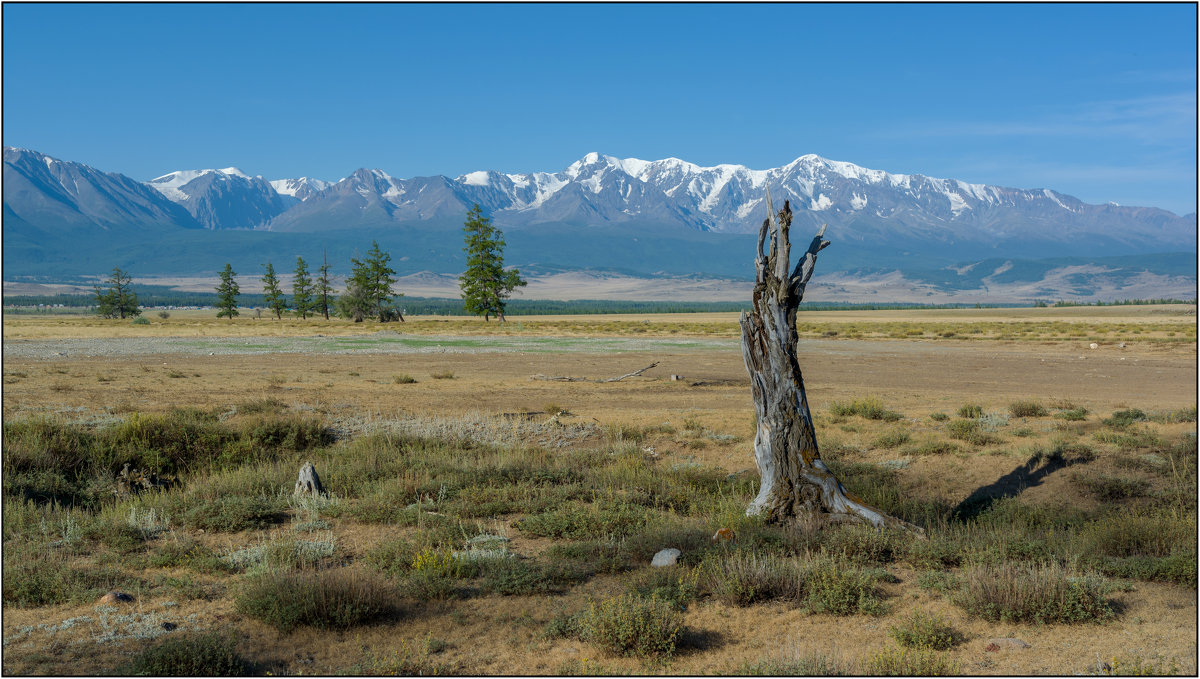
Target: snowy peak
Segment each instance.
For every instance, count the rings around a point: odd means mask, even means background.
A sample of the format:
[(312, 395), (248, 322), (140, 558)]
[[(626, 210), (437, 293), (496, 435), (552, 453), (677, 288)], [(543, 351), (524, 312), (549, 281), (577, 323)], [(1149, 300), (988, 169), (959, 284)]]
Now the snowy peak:
[(275, 191), (281, 195), (295, 198), (302, 201), (327, 188), (332, 183), (321, 180), (305, 177), (301, 177), (297, 179), (282, 179), (268, 181)]
[(189, 199), (190, 195), (183, 187), (197, 179), (210, 175), (219, 180), (234, 178), (248, 180), (252, 178), (236, 167), (230, 167), (221, 169), (181, 170), (169, 173), (146, 182), (150, 186), (156, 189), (172, 201), (181, 203)]
[(145, 182), (170, 200), (182, 206), (201, 224), (210, 229), (231, 228), (247, 229), (261, 226), (293, 204), (296, 198), (279, 193), (273, 185), (259, 176), (252, 177), (235, 167), (217, 169), (178, 170)]

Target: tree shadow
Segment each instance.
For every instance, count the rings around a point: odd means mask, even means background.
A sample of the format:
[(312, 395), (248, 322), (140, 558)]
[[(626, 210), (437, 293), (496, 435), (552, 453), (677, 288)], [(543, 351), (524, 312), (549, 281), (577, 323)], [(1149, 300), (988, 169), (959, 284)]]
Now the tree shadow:
[(1091, 461), (1095, 456), (1087, 453), (1065, 457), (1060, 450), (1047, 453), (1039, 452), (1030, 457), (1027, 461), (989, 485), (978, 488), (954, 508), (951, 515), (960, 520), (974, 519), (991, 507), (997, 501), (1017, 496), (1025, 490), (1041, 484), (1047, 476), (1066, 467)]

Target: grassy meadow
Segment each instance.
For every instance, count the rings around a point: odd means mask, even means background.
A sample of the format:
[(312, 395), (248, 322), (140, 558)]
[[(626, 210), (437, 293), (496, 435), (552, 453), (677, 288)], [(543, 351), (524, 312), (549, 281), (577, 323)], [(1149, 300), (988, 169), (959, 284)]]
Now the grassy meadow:
[[(81, 339), (309, 337), (319, 335), (368, 344), (373, 353), (298, 352), (212, 356), (200, 351), (140, 355), (19, 355), (4, 364), (3, 487), (3, 672), (10, 674), (748, 674), (752, 675), (1187, 674), (1196, 673), (1197, 485), (1195, 306), (812, 313), (799, 323), (814, 352), (801, 356), (822, 455), (846, 487), (872, 504), (924, 528), (927, 537), (812, 521), (773, 526), (743, 512), (758, 487), (752, 452), (753, 412), (732, 314), (513, 318), (503, 326), (470, 319), (412, 319), (406, 324), (224, 320), (179, 311), (145, 325), (58, 316), (5, 318), (5, 346)], [(609, 352), (602, 341), (568, 353), (536, 341), (518, 353), (487, 352), (487, 338), (524, 335), (547, 340), (649, 338), (637, 351)], [(470, 346), (378, 343), (380, 329), (420, 338), (471, 337)], [(329, 495), (293, 495), (298, 468), (313, 462)], [(657, 361), (662, 367), (619, 382), (598, 383)], [(681, 552), (673, 566), (649, 565), (665, 547)], [(101, 599), (115, 589), (131, 601)]]

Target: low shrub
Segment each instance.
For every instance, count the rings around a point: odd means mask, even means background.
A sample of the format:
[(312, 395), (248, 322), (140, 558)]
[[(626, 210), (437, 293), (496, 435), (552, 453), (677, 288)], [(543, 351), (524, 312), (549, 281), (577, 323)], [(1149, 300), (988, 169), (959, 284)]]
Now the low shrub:
[(889, 647), (870, 656), (862, 665), (863, 674), (871, 676), (948, 676), (961, 674), (959, 663), (936, 651), (918, 649)]
[(3, 601), (5, 606), (11, 605), (21, 608), (31, 608), (68, 603), (80, 603), (93, 601), (112, 589), (135, 589), (139, 581), (109, 567), (72, 568), (61, 557), (42, 558), (25, 551), (6, 547), (3, 568)]
[(981, 446), (998, 442), (1000, 439), (983, 431), (980, 425), (982, 414), (975, 419), (960, 419), (951, 421), (947, 425), (947, 431), (950, 437), (957, 440), (961, 440), (975, 446)]
[(937, 615), (915, 610), (897, 624), (889, 627), (889, 635), (899, 644), (904, 647), (931, 650), (947, 650), (962, 641), (962, 635), (951, 627), (949, 623)]
[(235, 599), (236, 609), (241, 613), (270, 624), (285, 633), (299, 626), (306, 626), (321, 629), (347, 629), (390, 614), (395, 610), (395, 589), (366, 572), (346, 569), (323, 571), (268, 572), (250, 576)]
[(201, 502), (184, 513), (182, 522), (189, 527), (218, 532), (237, 532), (264, 527), (282, 521), (285, 517), (279, 504), (260, 497), (225, 496)]
[(804, 595), (803, 569), (796, 560), (780, 558), (772, 555), (749, 553), (739, 550), (721, 556), (708, 559), (702, 566), (700, 581), (702, 589), (728, 605), (745, 606), (776, 599), (798, 600)]
[(830, 404), (830, 413), (836, 416), (846, 416), (857, 415), (865, 419), (887, 421), (891, 422), (900, 420), (904, 416), (897, 412), (888, 410), (877, 397), (868, 397), (860, 399), (856, 399), (848, 403), (835, 401)]
[(1069, 577), (1062, 568), (1054, 565), (1041, 566), (1004, 564), (999, 566), (976, 566), (965, 572), (963, 587), (951, 600), (971, 614), (990, 621), (1029, 623), (1075, 623), (1109, 620), (1115, 613), (1105, 597), (1105, 590), (1098, 581), (1089, 578)]
[(410, 384), (418, 382), (414, 377), (406, 373), (397, 375), (393, 375), (393, 384)]
[(1108, 426), (1119, 429), (1124, 428), (1136, 422), (1146, 421), (1148, 418), (1145, 412), (1139, 409), (1130, 409), (1113, 412), (1109, 418), (1102, 419), (1103, 423)]
[(804, 605), (810, 612), (840, 615), (864, 614), (881, 616), (886, 610), (876, 583), (881, 575), (886, 575), (886, 571), (869, 571), (832, 561), (821, 561), (810, 565), (804, 579)]
[(555, 593), (561, 592), (568, 586), (588, 577), (588, 572), (581, 568), (574, 568), (565, 564), (555, 564), (547, 565), (511, 557), (494, 559), (477, 560), (482, 572), (482, 589), (502, 595), (525, 595)]
[(580, 540), (625, 537), (638, 531), (648, 524), (649, 517), (647, 508), (622, 503), (609, 506), (587, 503), (572, 502), (542, 513), (530, 515), (514, 524), (516, 528), (526, 535)]
[(1086, 416), (1089, 411), (1083, 407), (1076, 407), (1074, 408), (1061, 410), (1055, 414), (1055, 417), (1061, 419), (1068, 421), (1081, 421), (1086, 420)]
[(1009, 404), (1009, 412), (1012, 417), (1045, 417), (1048, 413), (1047, 409), (1040, 403), (1035, 401), (1017, 401)]
[(961, 418), (971, 419), (980, 418), (983, 414), (983, 407), (978, 404), (964, 404), (957, 410), (957, 416)]
[(894, 561), (896, 554), (904, 550), (905, 537), (890, 529), (878, 530), (871, 526), (852, 525), (827, 529), (821, 537), (822, 547), (829, 554), (857, 564), (885, 564)]
[(911, 438), (909, 433), (902, 429), (896, 429), (879, 436), (872, 442), (875, 447), (879, 448), (890, 449), (898, 447), (908, 442)]
[(678, 567), (673, 568), (653, 568), (632, 581), (630, 585), (630, 593), (635, 593), (645, 597), (652, 597), (670, 604), (681, 610), (685, 610), (688, 605), (697, 598), (700, 568), (685, 569)]
[(675, 607), (654, 597), (647, 598), (637, 595), (626, 594), (591, 603), (581, 616), (580, 622), (581, 638), (609, 652), (620, 655), (659, 658), (670, 657), (674, 652), (683, 628), (681, 615)]
[(908, 452), (914, 455), (944, 455), (953, 453), (958, 450), (958, 446), (952, 443), (935, 439), (929, 439), (910, 448)]
[(237, 652), (235, 639), (215, 632), (203, 633), (181, 632), (159, 641), (138, 653), (114, 673), (118, 675), (145, 676), (244, 676), (252, 673), (250, 663)]
[(949, 419), (949, 415), (939, 412), (933, 413), (928, 417), (933, 420), (938, 422), (945, 421)]

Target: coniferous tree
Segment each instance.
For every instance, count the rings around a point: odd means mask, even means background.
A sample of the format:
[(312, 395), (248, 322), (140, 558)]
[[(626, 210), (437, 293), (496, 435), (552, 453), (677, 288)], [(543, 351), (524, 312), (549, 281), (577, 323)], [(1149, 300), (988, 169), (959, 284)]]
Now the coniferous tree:
[(503, 263), (503, 249), (505, 245), (502, 232), (492, 224), (491, 219), (484, 216), (479, 205), (475, 204), (467, 214), (467, 219), (464, 224), (465, 244), (464, 250), (467, 254), (467, 269), (459, 278), (465, 308), (472, 313), (485, 316), (486, 322), (493, 313), (503, 322), (506, 302), (516, 287), (526, 286), (527, 282), (521, 278), (518, 269), (505, 270)]
[(306, 319), (308, 313), (314, 309), (315, 305), (313, 298), (313, 283), (311, 279), (305, 262), (302, 257), (298, 257), (293, 282), (293, 306), (296, 313), (300, 315), (302, 319)]
[(219, 274), (221, 282), (215, 290), (219, 296), (217, 306), (218, 310), (217, 317), (227, 317), (232, 321), (239, 313), (237, 306), (237, 296), (241, 290), (234, 278), (236, 274), (232, 269), (230, 264), (226, 263), (224, 270)]
[(389, 267), (390, 255), (379, 248), (377, 242), (373, 241), (372, 246), (363, 260), (352, 258), (352, 271), (347, 283), (345, 292), (337, 302), (342, 315), (360, 323), (365, 317), (373, 317), (382, 322), (398, 319), (404, 321), (403, 316), (391, 304), (391, 300), (398, 295), (391, 286), (397, 281), (393, 276), (396, 272)]
[(329, 278), (329, 266), (327, 261), (327, 257), (323, 250), (323, 263), (319, 270), (320, 276), (316, 281), (314, 290), (315, 300), (314, 311), (318, 311), (323, 314), (325, 319), (329, 320), (331, 307), (333, 306), (336, 300), (332, 293), (333, 292)]
[(107, 280), (108, 286), (105, 290), (94, 284), (95, 295), (97, 299), (97, 313), (104, 318), (119, 318), (123, 319), (129, 316), (137, 316), (141, 314), (136, 295), (131, 288), (131, 278), (129, 274), (118, 267), (114, 267), (113, 272)]
[(265, 266), (265, 273), (261, 279), (264, 283), (264, 301), (267, 307), (271, 309), (277, 315), (277, 320), (281, 320), (283, 311), (286, 307), (286, 301), (280, 288), (278, 279), (272, 265), (269, 261)]

